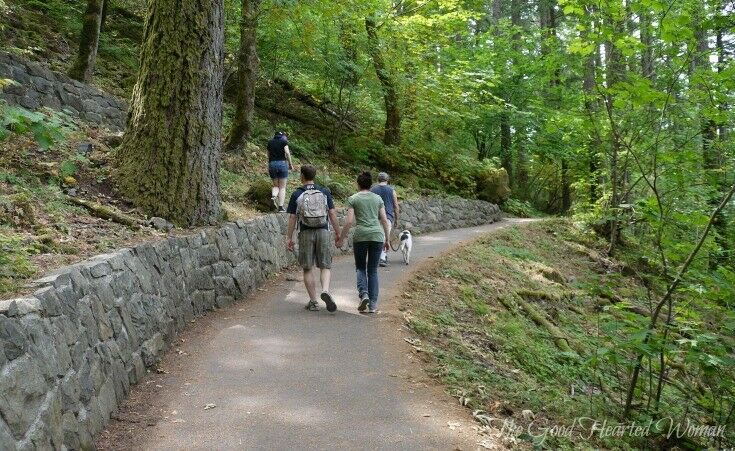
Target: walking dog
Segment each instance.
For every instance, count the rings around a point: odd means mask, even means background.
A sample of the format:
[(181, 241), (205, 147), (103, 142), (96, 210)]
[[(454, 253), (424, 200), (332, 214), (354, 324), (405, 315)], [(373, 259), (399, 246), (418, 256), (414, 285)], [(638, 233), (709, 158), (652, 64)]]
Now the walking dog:
[(400, 235), (400, 244), (398, 250), (402, 252), (404, 262), (407, 266), (410, 262), (410, 257), (413, 244), (412, 241), (412, 236), (410, 230), (403, 230)]

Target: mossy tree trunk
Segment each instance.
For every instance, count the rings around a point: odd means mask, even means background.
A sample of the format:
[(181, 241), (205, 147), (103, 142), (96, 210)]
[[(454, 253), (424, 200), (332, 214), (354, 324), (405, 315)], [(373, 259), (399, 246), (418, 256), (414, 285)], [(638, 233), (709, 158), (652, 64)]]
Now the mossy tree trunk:
[(180, 225), (195, 225), (216, 223), (220, 217), (219, 164), (221, 145), (223, 81), (223, 0), (149, 0), (142, 44), (138, 79), (133, 91), (125, 136), (116, 156), (118, 180), (121, 191), (148, 214), (166, 218)]
[(388, 70), (383, 56), (377, 31), (377, 25), (374, 18), (368, 16), (365, 20), (365, 26), (368, 38), (368, 49), (378, 78), (382, 87), (386, 113), (386, 118), (383, 141), (386, 146), (399, 145), (401, 140), (400, 133), (401, 114), (399, 107), (398, 96), (395, 82)]
[(229, 152), (243, 147), (246, 140), (251, 137), (254, 124), (255, 98), (255, 89), (259, 68), (259, 59), (257, 53), (257, 29), (260, 0), (242, 0), (240, 26), (240, 46), (238, 56), (238, 84), (236, 106), (236, 110), (226, 147)]
[(69, 76), (77, 80), (87, 82), (91, 81), (94, 72), (98, 47), (99, 38), (101, 30), (103, 11), (105, 7), (106, 0), (88, 0), (86, 9), (83, 18), (83, 22), (79, 40), (79, 48), (76, 60), (69, 72)]

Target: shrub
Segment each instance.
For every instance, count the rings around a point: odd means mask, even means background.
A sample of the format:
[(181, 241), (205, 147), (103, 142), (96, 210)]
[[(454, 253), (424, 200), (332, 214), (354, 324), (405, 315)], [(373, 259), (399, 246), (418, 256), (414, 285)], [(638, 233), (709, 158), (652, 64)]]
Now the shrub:
[(315, 183), (329, 189), (335, 199), (345, 200), (356, 190), (347, 182), (343, 180), (339, 180), (329, 175), (318, 175), (316, 177)]
[(538, 211), (527, 201), (523, 201), (512, 198), (508, 198), (503, 204), (503, 211), (507, 213), (517, 217), (526, 218), (542, 216), (542, 214)]
[(248, 190), (246, 194), (247, 199), (252, 202), (257, 209), (261, 211), (268, 212), (273, 210), (273, 204), (271, 199), (272, 189), (272, 184), (269, 178), (261, 177), (255, 179)]
[(479, 199), (498, 204), (504, 203), (508, 198), (511, 192), (509, 185), (509, 178), (505, 168), (497, 168), (487, 165), (477, 171), (476, 180), (476, 192)]

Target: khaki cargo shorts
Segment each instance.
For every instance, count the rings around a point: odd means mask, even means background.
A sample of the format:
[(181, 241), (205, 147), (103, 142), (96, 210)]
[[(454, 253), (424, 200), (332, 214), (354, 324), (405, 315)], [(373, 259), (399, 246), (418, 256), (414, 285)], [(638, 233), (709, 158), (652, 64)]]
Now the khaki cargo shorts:
[(298, 263), (304, 269), (310, 269), (316, 265), (319, 269), (330, 269), (332, 262), (330, 232), (326, 229), (302, 229), (298, 235), (298, 242), (299, 246), (298, 253)]

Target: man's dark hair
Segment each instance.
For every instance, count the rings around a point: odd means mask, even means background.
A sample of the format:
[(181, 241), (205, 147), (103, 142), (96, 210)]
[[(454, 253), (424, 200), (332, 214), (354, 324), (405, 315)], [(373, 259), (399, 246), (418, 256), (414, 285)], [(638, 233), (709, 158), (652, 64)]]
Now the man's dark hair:
[(360, 189), (364, 190), (369, 189), (372, 185), (372, 177), (371, 173), (367, 171), (364, 171), (358, 175), (357, 179), (357, 183)]
[(317, 171), (316, 167), (312, 165), (304, 165), (302, 166), (301, 167), (301, 174), (305, 181), (313, 181), (315, 178)]

